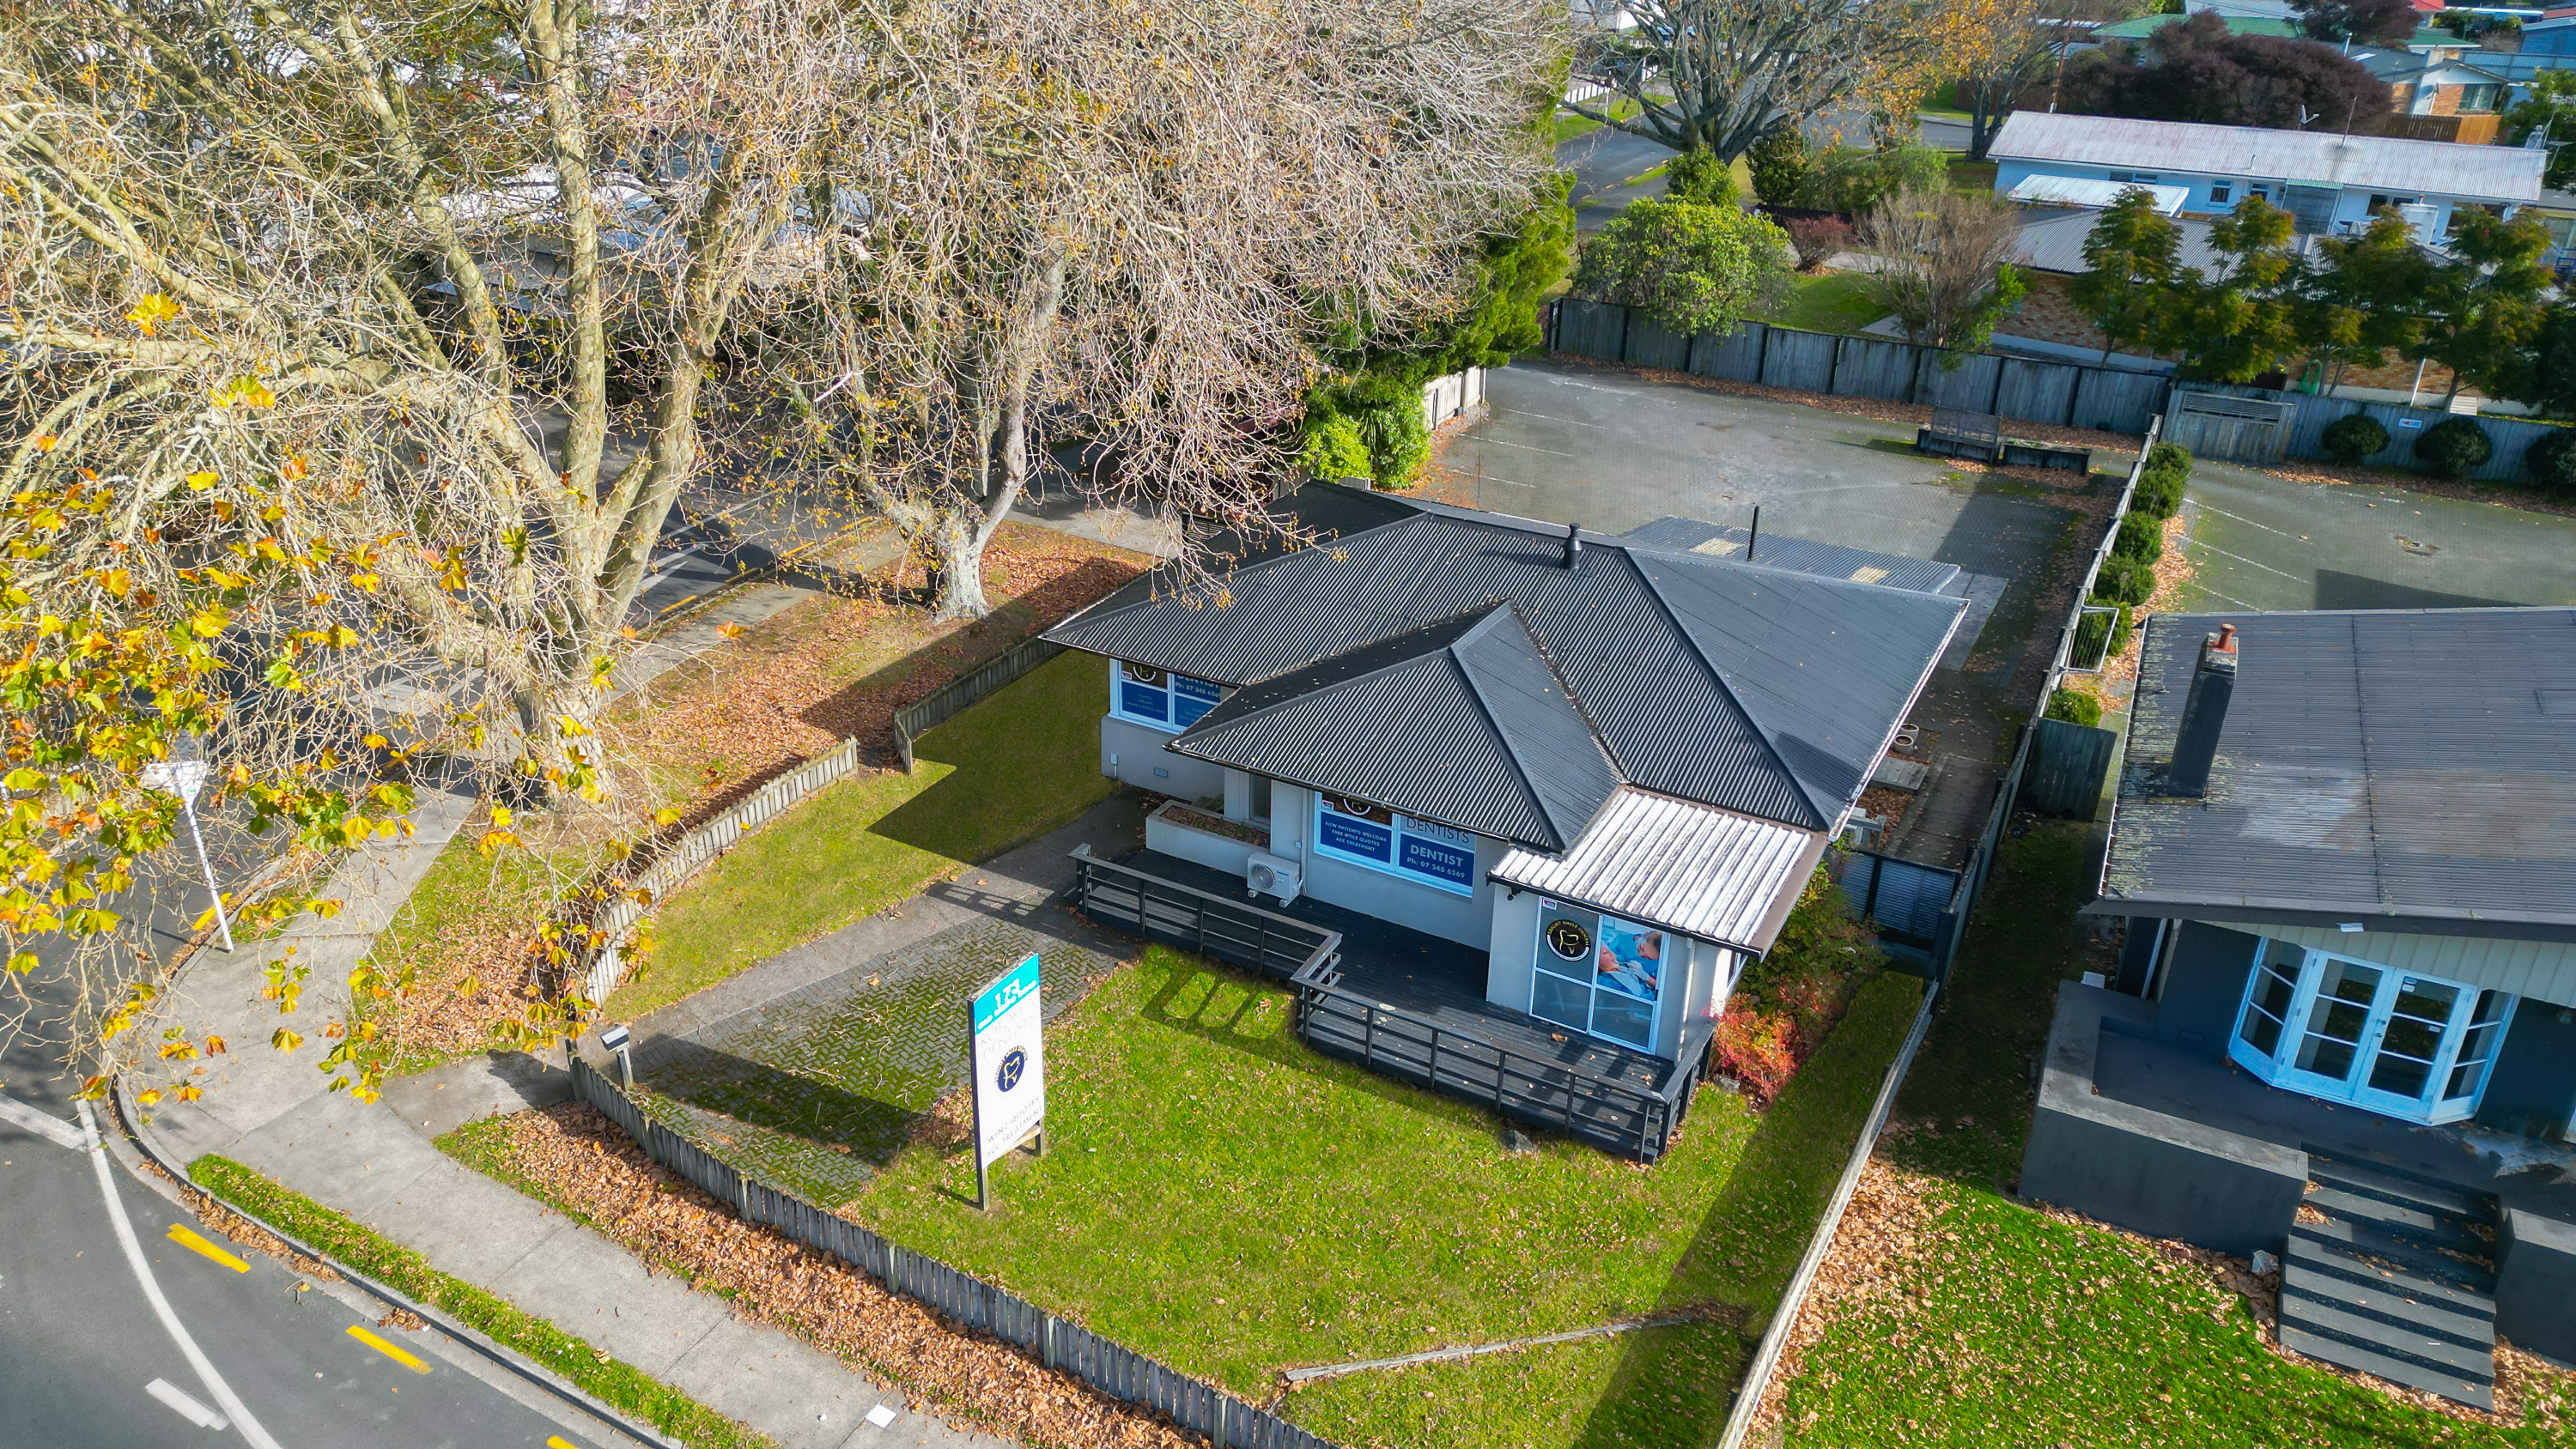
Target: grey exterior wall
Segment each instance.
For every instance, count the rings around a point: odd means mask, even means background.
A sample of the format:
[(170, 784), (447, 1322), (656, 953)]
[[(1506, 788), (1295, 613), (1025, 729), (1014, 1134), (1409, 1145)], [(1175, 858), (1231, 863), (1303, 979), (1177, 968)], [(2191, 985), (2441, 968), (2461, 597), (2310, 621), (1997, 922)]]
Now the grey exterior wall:
[[(1545, 898), (1538, 891), (1498, 889), (1493, 894), (1487, 999), (1497, 1005), (1525, 1013), (1530, 1009), (1540, 907)], [(1653, 1051), (1669, 1059), (1678, 1053), (1683, 1027), (1694, 1017), (1722, 1009), (1734, 969), (1732, 953), (1714, 943), (1680, 935), (1689, 952), (1679, 977), (1679, 1000), (1668, 1000), (1659, 1018)]]
[(1308, 848), (1314, 810), (1312, 791), (1280, 781), (1272, 789), (1272, 853), (1302, 862), (1306, 892), (1317, 899), (1484, 950), (1492, 941), (1494, 884), (1486, 877), (1508, 851), (1504, 843), (1478, 836), (1474, 895), (1465, 896), (1325, 856)]
[(2024, 1199), (2051, 1203), (2120, 1227), (2158, 1237), (2175, 1238), (2234, 1254), (2280, 1249), (2305, 1187), (2308, 1160), (2302, 1152), (2100, 1096), (2094, 1090), (2095, 1063), (2106, 1017), (2145, 1031), (2155, 1018), (2152, 1004), (2068, 982), (2061, 986), (2019, 1187)]
[(2518, 1348), (2576, 1367), (2576, 1286), (2576, 1225), (2509, 1206), (2505, 1211), (2499, 1239), (2495, 1329)]
[(1113, 715), (1104, 715), (1101, 724), (1102, 774), (1127, 784), (1190, 801), (1222, 801), (1226, 787), (1224, 767), (1174, 754), (1164, 747), (1175, 735)]
[(2518, 1003), (2504, 1043), (2495, 1062), (2475, 1120), (2482, 1126), (2526, 1136), (2564, 1140), (2576, 1109), (2576, 1023), (2566, 1019), (2571, 1013), (2543, 1002), (2526, 999)]
[(2183, 922), (2161, 979), (2160, 1008), (2155, 1017), (2157, 1034), (2179, 1046), (2206, 1051), (2212, 1058), (2224, 1058), (2259, 940), (2252, 935), (2200, 922)]

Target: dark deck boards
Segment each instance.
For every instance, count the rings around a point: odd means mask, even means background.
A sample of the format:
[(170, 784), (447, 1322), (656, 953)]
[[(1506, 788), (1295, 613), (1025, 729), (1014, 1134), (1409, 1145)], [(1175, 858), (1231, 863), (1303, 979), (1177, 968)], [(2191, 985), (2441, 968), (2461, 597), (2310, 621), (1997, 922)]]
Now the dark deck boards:
[(1487, 952), (1305, 896), (1283, 907), (1268, 897), (1252, 903), (1238, 878), (1177, 858), (1141, 849), (1121, 857), (1117, 863), (1342, 933), (1342, 989), (1369, 997), (1379, 1005), (1491, 1043), (1536, 1061), (1650, 1093), (1661, 1089), (1674, 1067), (1672, 1062), (1575, 1033), (1486, 1000)]

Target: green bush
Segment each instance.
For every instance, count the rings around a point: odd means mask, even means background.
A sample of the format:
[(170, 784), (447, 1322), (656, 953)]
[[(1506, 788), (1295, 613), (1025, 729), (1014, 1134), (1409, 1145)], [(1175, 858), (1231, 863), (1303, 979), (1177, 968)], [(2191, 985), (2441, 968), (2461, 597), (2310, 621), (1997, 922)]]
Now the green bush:
[(1358, 425), (1352, 419), (1337, 414), (1310, 410), (1297, 463), (1309, 477), (1331, 481), (1374, 476), (1370, 454)]
[(2153, 592), (2155, 581), (2150, 567), (2144, 563), (2115, 554), (2104, 563), (2097, 577), (2094, 598), (2099, 602), (2142, 605)]
[(1777, 303), (1789, 287), (1788, 237), (1767, 219), (1734, 207), (1679, 199), (1644, 198), (1631, 204), (1583, 246), (1572, 291), (1591, 300), (1634, 306), (1655, 323), (1680, 335), (1722, 330)]
[[(2133, 626), (2131, 606), (2119, 603), (2113, 613), (2086, 613), (2079, 622), (2072, 657), (2079, 666), (2090, 667), (2116, 657), (2125, 650)], [(2110, 602), (2097, 597), (2093, 603)]]
[(2576, 428), (2555, 428), (2529, 446), (2524, 459), (2524, 471), (2533, 483), (2555, 494), (2576, 498)]
[(1399, 398), (1367, 406), (1352, 419), (1370, 461), (1369, 471), (1379, 489), (1388, 490), (1411, 488), (1429, 455), (1429, 434), (1419, 398)]
[(2326, 427), (2322, 435), (2322, 444), (2330, 459), (2339, 465), (2354, 466), (2389, 446), (2389, 433), (2379, 422), (2365, 413), (2353, 413), (2337, 420)]
[(1738, 205), (1739, 195), (1730, 162), (1719, 160), (1711, 151), (1691, 150), (1678, 155), (1665, 167), (1666, 197), (1715, 205)]
[(2456, 481), (2491, 459), (2493, 452), (2492, 436), (2471, 417), (2453, 417), (2424, 430), (2413, 446), (2414, 455), (2432, 475)]
[(2149, 449), (2146, 461), (2148, 470), (2165, 469), (2177, 469), (2187, 478), (2193, 462), (2192, 456), (2187, 448), (2173, 442), (2159, 442)]
[(1765, 204), (1780, 206), (1796, 205), (1806, 182), (1809, 146), (1794, 123), (1785, 122), (1756, 142), (1746, 155), (1755, 197)]
[(2159, 473), (2150, 471), (2142, 475), (2130, 502), (2133, 515), (2142, 515), (2160, 522), (2179, 510), (2184, 493), (2184, 478), (2176, 473)]
[(2163, 531), (2159, 519), (2133, 512), (2122, 522), (2113, 546), (2113, 556), (2130, 560), (2140, 564), (2151, 564), (2162, 556), (2164, 546)]
[(2053, 692), (2046, 710), (2046, 717), (2085, 726), (2099, 726), (2102, 709), (2099, 700), (2090, 695), (2061, 686)]
[(1920, 145), (1903, 145), (1879, 151), (1836, 145), (1810, 158), (1799, 188), (1796, 204), (1856, 216), (1902, 189), (1928, 193), (1947, 190), (1947, 157), (1942, 153)]

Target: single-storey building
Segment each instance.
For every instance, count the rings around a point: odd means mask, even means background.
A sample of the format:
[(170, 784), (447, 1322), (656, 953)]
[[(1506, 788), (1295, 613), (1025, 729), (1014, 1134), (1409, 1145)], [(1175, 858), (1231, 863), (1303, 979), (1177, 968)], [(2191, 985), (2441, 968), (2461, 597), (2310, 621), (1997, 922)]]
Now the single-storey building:
[(1149, 820), (1147, 851), (1126, 866), (1199, 893), (1299, 913), (1343, 933), (1341, 973), (1365, 982), (1372, 1002), (1453, 1032), (1449, 1062), (1500, 1050), (1530, 1068), (1686, 1086), (1745, 961), (1769, 949), (1827, 846), (1841, 831), (1963, 615), (1963, 579), (1952, 566), (1705, 530), (1678, 547), (1319, 483), (1276, 505), (1293, 541), (1238, 544), (1243, 559), (1214, 579), (1151, 574), (1048, 632), (1048, 639), (1102, 656), (1113, 694), (1099, 733), (1105, 774), (1175, 798)]
[(2447, 235), (2456, 209), (2485, 207), (2504, 213), (2539, 200), (2545, 157), (2540, 151), (2397, 138), (2020, 111), (2007, 119), (1988, 154), (1997, 164), (1996, 190), (2007, 194), (2036, 175), (2188, 187), (2184, 214), (2222, 215), (2252, 196), (2291, 213), (2301, 234), (2335, 234), (2358, 229), (2378, 210), (2394, 208), (2414, 220), (2419, 235), (2434, 242)]
[(2147, 625), (2124, 767), (2093, 915), (2124, 919), (2127, 941), (2116, 978), (2061, 987), (2020, 1191), (2128, 1228), (2237, 1253), (2281, 1256), (2280, 1339), (2302, 1353), (2477, 1405), (2491, 1402), (2495, 1337), (2566, 1362), (2576, 1354), (2576, 916), (2576, 609), (2465, 609), (2156, 616)]

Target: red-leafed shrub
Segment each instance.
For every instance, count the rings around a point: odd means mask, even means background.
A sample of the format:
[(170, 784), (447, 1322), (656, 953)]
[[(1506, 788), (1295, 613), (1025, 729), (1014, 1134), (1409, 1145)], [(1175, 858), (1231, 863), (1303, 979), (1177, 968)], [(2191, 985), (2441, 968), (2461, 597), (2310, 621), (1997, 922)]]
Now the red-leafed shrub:
[(1758, 1104), (1766, 1102), (1785, 1085), (1798, 1064), (1790, 1042), (1795, 1030), (1787, 1019), (1773, 1014), (1731, 1006), (1721, 1018), (1713, 1040), (1717, 1072), (1735, 1078), (1746, 1098)]
[(1801, 270), (1810, 271), (1822, 266), (1832, 255), (1851, 249), (1855, 235), (1854, 226), (1836, 216), (1794, 218), (1784, 225)]
[(1862, 979), (1882, 966), (1883, 960), (1866, 925), (1857, 919), (1837, 886), (1820, 866), (1767, 957), (1747, 967), (1719, 1021), (1713, 1040), (1714, 1072), (1734, 1078), (1748, 1102), (1765, 1105), (1786, 1085), (1798, 1066), (1828, 1035)]

